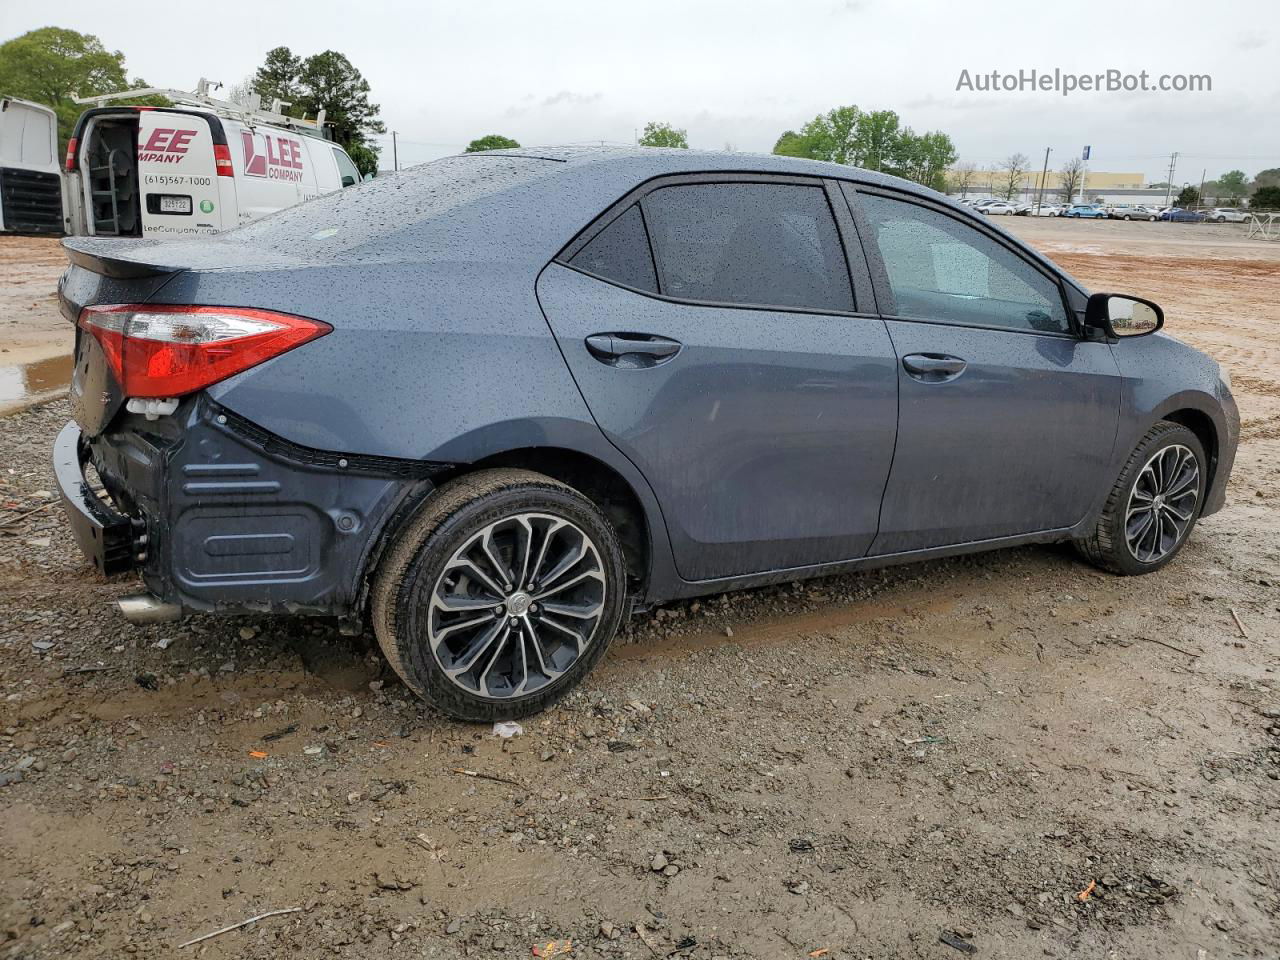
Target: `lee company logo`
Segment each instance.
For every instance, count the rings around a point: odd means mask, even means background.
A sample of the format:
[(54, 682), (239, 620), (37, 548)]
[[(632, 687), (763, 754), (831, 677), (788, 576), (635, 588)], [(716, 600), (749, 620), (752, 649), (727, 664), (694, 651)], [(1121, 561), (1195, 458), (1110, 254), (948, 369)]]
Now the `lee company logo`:
[(302, 180), (303, 165), (301, 144), (295, 139), (278, 135), (260, 135), (248, 130), (241, 130), (245, 169), (245, 175), (295, 182)]
[(197, 135), (197, 131), (169, 128), (157, 128), (151, 131), (146, 143), (139, 148), (138, 162), (165, 163), (180, 163), (187, 153), (192, 139)]

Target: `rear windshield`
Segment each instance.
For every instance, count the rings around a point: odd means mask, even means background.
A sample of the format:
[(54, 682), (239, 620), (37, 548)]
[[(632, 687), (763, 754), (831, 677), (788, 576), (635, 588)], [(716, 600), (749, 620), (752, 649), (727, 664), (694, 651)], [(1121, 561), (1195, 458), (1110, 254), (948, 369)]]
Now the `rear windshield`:
[(423, 220), (444, 217), (455, 209), (554, 173), (561, 163), (536, 158), (505, 156), (458, 156), (427, 163), (350, 188), (342, 189), (285, 209), (224, 234), (227, 239), (279, 245), (282, 250), (315, 255), (348, 251), (369, 244)]

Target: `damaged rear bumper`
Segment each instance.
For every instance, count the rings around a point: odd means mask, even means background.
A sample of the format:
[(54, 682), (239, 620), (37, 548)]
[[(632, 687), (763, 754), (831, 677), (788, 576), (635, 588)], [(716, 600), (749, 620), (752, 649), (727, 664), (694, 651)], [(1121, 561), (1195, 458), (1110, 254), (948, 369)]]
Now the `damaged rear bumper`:
[(55, 439), (53, 458), (54, 470), (64, 512), (80, 549), (101, 574), (109, 576), (128, 571), (135, 566), (134, 540), (136, 535), (133, 521), (96, 496), (85, 477), (85, 468), (89, 458), (89, 448), (78, 426), (73, 422), (68, 422)]
[[(431, 480), (449, 466), (377, 457), (348, 456), (295, 446), (238, 417), (201, 395), (183, 402), (174, 415), (154, 421), (128, 414), (101, 435), (88, 440), (74, 423), (66, 425), (55, 444), (55, 469), (66, 515), (86, 556), (105, 576), (137, 568), (153, 597), (186, 610), (214, 613), (286, 613), (353, 617), (363, 601), (365, 575), (387, 530), (434, 488)], [(111, 502), (96, 497), (84, 475), (91, 463)]]

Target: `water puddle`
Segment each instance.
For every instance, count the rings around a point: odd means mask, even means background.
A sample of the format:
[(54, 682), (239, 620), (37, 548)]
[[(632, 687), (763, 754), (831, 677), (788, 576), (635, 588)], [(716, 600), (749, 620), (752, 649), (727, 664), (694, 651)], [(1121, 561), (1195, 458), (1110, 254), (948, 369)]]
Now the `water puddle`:
[(0, 404), (8, 404), (26, 400), (56, 389), (66, 387), (70, 382), (75, 358), (67, 355), (44, 359), (27, 364), (0, 366)]

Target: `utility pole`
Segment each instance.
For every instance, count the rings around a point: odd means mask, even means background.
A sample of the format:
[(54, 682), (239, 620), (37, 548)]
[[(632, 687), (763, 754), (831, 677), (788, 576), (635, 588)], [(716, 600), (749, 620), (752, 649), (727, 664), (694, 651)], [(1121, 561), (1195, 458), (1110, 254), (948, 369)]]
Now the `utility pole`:
[(1167, 180), (1166, 197), (1165, 207), (1170, 206), (1170, 201), (1175, 167), (1178, 154), (1176, 151), (1171, 154), (1171, 161)]
[(1091, 146), (1086, 145), (1082, 152), (1082, 158), (1083, 164), (1081, 169), (1080, 186), (1080, 190), (1078, 202), (1081, 204), (1085, 204), (1085, 187), (1087, 176), (1087, 164), (1089, 160), (1091, 152)]
[(1051, 148), (1047, 147), (1037, 196), (1036, 209), (1036, 215), (1039, 216), (1045, 184), (1047, 176), (1047, 169)]
[(1202, 175), (1198, 192), (1199, 198), (1197, 205), (1203, 207), (1204, 205), (1204, 196), (1203, 192), (1205, 177), (1207, 172), (1207, 168), (1202, 169)]
[(393, 130), (392, 132), (393, 146), (393, 169), (398, 172), (398, 160), (397, 137), (397, 132)]

